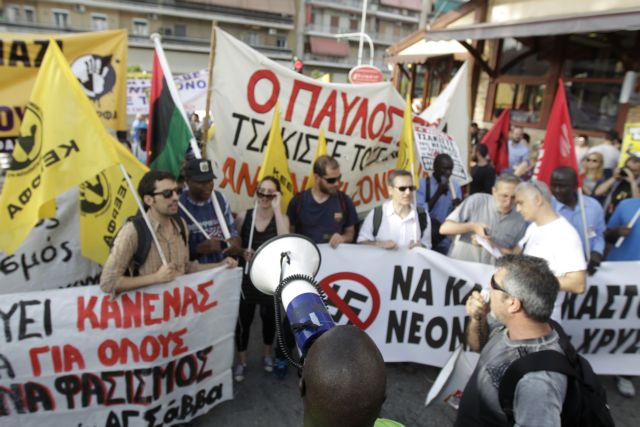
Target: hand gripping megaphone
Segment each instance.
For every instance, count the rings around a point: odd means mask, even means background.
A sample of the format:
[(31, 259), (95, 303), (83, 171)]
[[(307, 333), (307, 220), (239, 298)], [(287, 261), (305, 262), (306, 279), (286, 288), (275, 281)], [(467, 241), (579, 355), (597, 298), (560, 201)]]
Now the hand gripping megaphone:
[(312, 240), (304, 236), (293, 234), (274, 237), (259, 247), (251, 261), (249, 274), (251, 281), (258, 290), (269, 295), (275, 295), (277, 300), (281, 300), (292, 328), (297, 346), (304, 357), (315, 339), (336, 325), (327, 310), (321, 295), (321, 291), (314, 280), (321, 264), (321, 256), (318, 248)]

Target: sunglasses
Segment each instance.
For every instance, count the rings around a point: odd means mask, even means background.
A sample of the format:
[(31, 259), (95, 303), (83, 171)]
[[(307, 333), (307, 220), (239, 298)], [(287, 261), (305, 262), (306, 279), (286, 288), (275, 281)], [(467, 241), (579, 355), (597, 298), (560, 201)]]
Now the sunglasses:
[(268, 200), (271, 200), (275, 198), (276, 196), (276, 194), (263, 193), (263, 192), (258, 191), (257, 193), (257, 197), (260, 198), (264, 198)]
[(342, 176), (340, 175), (337, 177), (330, 178), (324, 177), (321, 178), (326, 181), (329, 184), (335, 184), (340, 181)]
[(587, 158), (586, 162), (587, 161), (588, 162), (599, 163), (599, 160), (594, 158)]
[(492, 289), (503, 292), (509, 295), (509, 292), (499, 285), (495, 280), (494, 275), (492, 275), (491, 278), (490, 284)]
[(416, 189), (416, 187), (412, 185), (410, 186), (399, 186), (394, 188), (398, 189), (400, 192), (404, 192), (403, 193), (408, 190), (411, 192), (415, 191)]
[(168, 199), (172, 197), (174, 193), (179, 196), (182, 192), (182, 188), (174, 188), (172, 189), (167, 189), (157, 192), (152, 193), (153, 196), (161, 195), (165, 198)]

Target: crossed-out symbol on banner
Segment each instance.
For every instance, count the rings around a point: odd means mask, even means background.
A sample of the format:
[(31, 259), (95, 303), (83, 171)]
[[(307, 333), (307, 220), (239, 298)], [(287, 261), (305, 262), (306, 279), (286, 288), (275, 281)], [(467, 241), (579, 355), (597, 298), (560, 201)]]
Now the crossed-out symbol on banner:
[[(353, 325), (365, 330), (374, 322), (380, 309), (380, 296), (376, 287), (369, 279), (359, 274), (351, 272), (340, 272), (329, 275), (320, 281), (320, 285), (333, 305), (339, 310), (338, 316), (343, 313)], [(364, 295), (350, 290), (345, 294), (345, 300), (340, 296), (333, 287), (335, 282), (340, 280), (349, 281), (357, 283), (365, 288)], [(359, 301), (366, 302), (371, 298), (371, 311), (366, 319), (360, 319), (359, 314), (347, 303), (351, 299), (355, 299)]]

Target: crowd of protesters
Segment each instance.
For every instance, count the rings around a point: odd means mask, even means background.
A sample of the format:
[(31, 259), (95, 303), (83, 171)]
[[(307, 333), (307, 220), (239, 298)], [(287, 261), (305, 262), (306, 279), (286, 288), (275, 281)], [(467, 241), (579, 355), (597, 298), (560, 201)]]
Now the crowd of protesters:
[[(531, 140), (521, 127), (513, 128), (509, 140), (509, 166), (498, 175), (482, 140), (483, 130), (472, 124), (471, 184), (464, 188), (452, 177), (453, 159), (445, 153), (434, 158), (434, 171), (415, 186), (410, 173), (400, 170), (389, 173), (387, 179), (388, 200), (359, 220), (352, 199), (340, 189), (342, 177), (339, 162), (330, 156), (320, 156), (314, 163), (314, 187), (294, 195), (285, 213), (281, 210), (279, 184), (275, 178), (267, 177), (257, 184), (255, 209), (232, 214), (227, 199), (214, 188), (214, 177), (209, 161), (193, 159), (186, 162), (183, 169), (184, 184), (178, 185), (170, 176), (162, 175), (140, 186), (141, 195), (151, 213), (152, 223), (169, 244), (180, 248), (173, 253), (182, 254), (178, 264), (162, 265), (153, 249), (149, 252), (149, 260), (133, 261), (136, 234), (132, 224), (118, 236), (101, 281), (104, 290), (113, 294), (141, 286), (171, 280), (175, 275), (216, 265), (236, 266), (236, 260), (244, 265), (260, 245), (272, 237), (292, 232), (306, 236), (317, 243), (328, 243), (333, 249), (344, 243), (368, 244), (389, 250), (419, 247), (433, 250), (457, 259), (494, 265), (502, 255), (529, 255), (544, 259), (550, 271), (556, 278), (559, 291), (581, 293), (586, 289), (586, 276), (594, 274), (602, 261), (640, 260), (640, 224), (627, 226), (640, 208), (640, 153), (629, 153), (623, 167), (618, 167), (620, 139), (611, 131), (603, 143), (590, 148), (588, 137), (582, 134), (576, 138), (575, 148), (579, 171), (564, 167), (553, 171), (550, 187), (532, 178), (537, 150), (529, 145)], [(282, 379), (287, 374), (286, 349), (272, 347), (276, 328), (272, 299), (258, 292), (245, 273), (236, 334), (237, 360), (233, 373), (237, 382), (243, 381), (247, 373), (249, 330), (257, 307), (262, 320), (262, 368)], [(617, 390), (627, 398), (636, 395), (633, 384), (628, 378), (616, 377)], [(134, 149), (141, 149), (145, 128), (144, 117), (133, 128)], [(294, 340), (285, 316), (282, 327), (286, 346), (293, 347)], [(551, 318), (560, 321), (558, 296), (549, 309)], [(124, 271), (131, 267), (139, 269), (141, 277), (129, 277)], [(214, 207), (217, 202), (225, 224), (220, 224)], [(186, 208), (178, 217), (178, 200)], [(198, 119), (194, 118), (191, 125), (198, 130)]]

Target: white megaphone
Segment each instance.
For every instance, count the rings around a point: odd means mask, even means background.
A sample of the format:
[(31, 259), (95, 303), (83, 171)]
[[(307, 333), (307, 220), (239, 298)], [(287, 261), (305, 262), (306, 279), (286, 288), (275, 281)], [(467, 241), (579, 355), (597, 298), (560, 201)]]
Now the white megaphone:
[(335, 325), (319, 293), (314, 284), (314, 280), (321, 264), (321, 256), (318, 248), (314, 242), (305, 236), (291, 234), (274, 237), (260, 246), (251, 260), (249, 273), (251, 281), (257, 289), (266, 294), (273, 295), (278, 291), (281, 295), (281, 299), (293, 331), (297, 346), (304, 357), (315, 339)]

